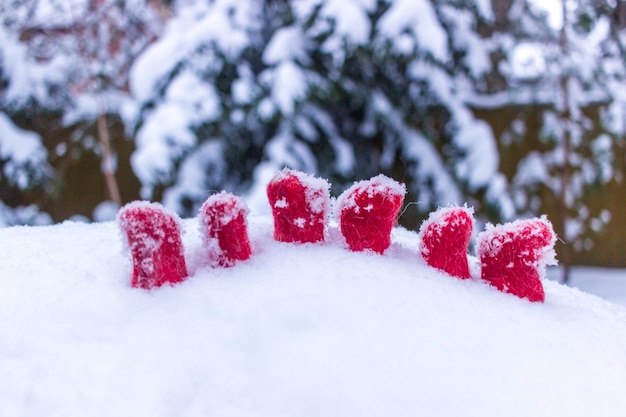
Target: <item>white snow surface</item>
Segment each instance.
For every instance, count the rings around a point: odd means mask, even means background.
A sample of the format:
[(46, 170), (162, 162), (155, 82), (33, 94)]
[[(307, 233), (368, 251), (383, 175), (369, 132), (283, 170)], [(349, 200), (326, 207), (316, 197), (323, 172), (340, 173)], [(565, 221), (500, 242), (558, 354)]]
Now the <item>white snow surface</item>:
[(384, 255), (348, 252), (335, 225), (331, 225), (326, 243), (301, 245), (274, 242), (271, 217), (249, 216), (253, 258), (225, 270), (202, 266), (203, 250), (196, 219), (186, 219), (184, 241), (191, 278), (176, 286), (147, 291), (130, 288), (131, 263), (115, 223), (88, 224), (70, 223), (41, 227), (17, 227), (0, 229), (0, 416), (9, 416), (257, 416), (590, 416), (622, 416), (626, 406), (623, 388), (626, 384), (626, 309), (551, 281), (545, 281), (546, 303), (538, 304), (504, 294), (478, 280), (459, 280), (426, 267), (417, 253), (417, 233), (398, 228), (393, 231), (393, 244)]

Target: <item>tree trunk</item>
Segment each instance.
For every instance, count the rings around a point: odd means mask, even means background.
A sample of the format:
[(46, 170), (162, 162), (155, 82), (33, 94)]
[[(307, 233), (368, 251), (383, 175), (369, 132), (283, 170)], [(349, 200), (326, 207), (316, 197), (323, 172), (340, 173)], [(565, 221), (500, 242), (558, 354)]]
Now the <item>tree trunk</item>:
[[(560, 77), (560, 84), (562, 104), (561, 112), (561, 119), (565, 125), (563, 131), (562, 141), (563, 157), (563, 163), (561, 167), (561, 177), (559, 194), (557, 198), (558, 212), (563, 244), (564, 248), (561, 252), (562, 276), (561, 280), (565, 284), (569, 283), (571, 264), (571, 247), (570, 242), (566, 234), (566, 228), (568, 213), (568, 188), (570, 184), (570, 167), (569, 163), (571, 150), (571, 122), (572, 115), (570, 110), (571, 100), (569, 93), (570, 74), (567, 67)], [(566, 6), (567, 0), (561, 0), (562, 11), (563, 15), (563, 25), (560, 32), (560, 52), (564, 58), (569, 56), (569, 41), (567, 31), (567, 27), (568, 23)]]
[(121, 198), (118, 185), (115, 176), (115, 164), (111, 150), (109, 131), (108, 129), (105, 112), (101, 111), (98, 116), (97, 121), (97, 126), (98, 136), (101, 143), (103, 151), (102, 160), (102, 171), (105, 178), (109, 198), (121, 208)]

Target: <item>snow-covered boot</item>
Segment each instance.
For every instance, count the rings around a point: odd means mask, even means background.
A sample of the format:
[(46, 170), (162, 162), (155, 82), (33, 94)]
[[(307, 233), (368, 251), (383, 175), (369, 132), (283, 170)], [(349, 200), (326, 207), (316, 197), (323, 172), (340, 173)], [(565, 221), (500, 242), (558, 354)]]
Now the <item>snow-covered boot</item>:
[(473, 229), (473, 210), (466, 207), (448, 207), (441, 208), (430, 214), (429, 218), (422, 223), (419, 233), (419, 251), (427, 264), (451, 275), (463, 279), (471, 277), (469, 269), (467, 253)]
[(391, 245), (391, 231), (396, 222), (399, 211), (402, 205), (406, 190), (405, 186), (383, 175), (379, 175), (368, 180), (362, 181), (356, 183), (339, 196), (337, 203), (341, 232), (351, 250), (356, 251), (370, 250), (381, 254)]
[(330, 185), (326, 180), (293, 170), (285, 169), (276, 174), (267, 187), (267, 194), (271, 206), (274, 222), (274, 237), (276, 241), (302, 243), (323, 241), (325, 237), (325, 232), (330, 204)]
[(117, 220), (131, 254), (133, 265), (133, 272), (131, 284), (134, 287), (148, 289), (166, 284), (174, 284), (182, 281), (188, 276), (181, 236), (182, 230), (178, 216), (157, 203), (139, 201), (128, 204), (121, 208), (118, 214)]
[(525, 220), (519, 220), (502, 225), (487, 225), (486, 230), (480, 233), (477, 239), (477, 250), (481, 265), (481, 277), (500, 290), (534, 302), (543, 302), (545, 298), (541, 277), (545, 274), (545, 266), (556, 263), (554, 247), (556, 236), (550, 222), (544, 217)]
[(202, 206), (199, 215), (200, 229), (205, 249), (207, 249), (210, 260), (216, 265), (226, 267), (234, 265), (236, 261), (247, 260), (251, 255), (251, 247), (248, 234), (246, 217), (248, 212), (247, 207), (243, 199), (232, 194), (223, 191), (208, 198)]

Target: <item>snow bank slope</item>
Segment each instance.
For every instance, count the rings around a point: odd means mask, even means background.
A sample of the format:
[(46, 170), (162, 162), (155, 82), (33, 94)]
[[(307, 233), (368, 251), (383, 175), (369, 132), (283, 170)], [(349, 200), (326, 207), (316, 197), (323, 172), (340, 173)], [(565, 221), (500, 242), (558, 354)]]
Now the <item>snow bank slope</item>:
[(131, 269), (115, 224), (88, 225), (67, 223), (59, 226), (0, 229), (0, 416), (221, 416), (465, 416), (624, 415), (626, 402), (626, 310), (578, 291), (546, 281), (546, 304), (534, 304), (497, 291), (480, 282), (458, 280), (427, 269), (417, 255), (417, 234), (400, 229), (394, 231), (394, 245), (383, 255), (348, 252), (334, 228), (328, 243), (300, 246), (272, 241), (271, 219), (251, 218), (252, 259), (227, 270), (203, 267), (202, 249), (195, 220), (187, 220), (184, 241), (192, 277), (180, 285), (148, 292), (129, 288)]

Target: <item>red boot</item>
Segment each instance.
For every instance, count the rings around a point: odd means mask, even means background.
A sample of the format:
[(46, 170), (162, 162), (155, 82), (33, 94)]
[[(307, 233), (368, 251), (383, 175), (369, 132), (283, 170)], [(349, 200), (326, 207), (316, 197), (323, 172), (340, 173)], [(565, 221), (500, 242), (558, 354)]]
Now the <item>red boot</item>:
[(325, 231), (330, 203), (329, 185), (327, 181), (301, 172), (285, 169), (276, 174), (267, 187), (267, 194), (272, 210), (274, 221), (274, 237), (276, 241), (302, 243), (323, 241), (325, 237)]
[(201, 208), (199, 216), (200, 229), (204, 245), (208, 251), (210, 259), (219, 266), (226, 267), (234, 265), (236, 261), (247, 260), (251, 255), (251, 247), (248, 235), (246, 217), (248, 210), (244, 200), (223, 191), (208, 198)]
[(421, 224), (419, 235), (419, 251), (428, 265), (441, 270), (453, 276), (465, 279), (471, 277), (469, 269), (467, 254), (474, 223), (473, 211), (466, 207), (454, 207), (450, 208), (442, 208), (433, 213)]
[(486, 230), (479, 234), (477, 241), (477, 250), (481, 265), (481, 277), (500, 290), (534, 302), (543, 302), (545, 298), (544, 292), (540, 277), (546, 265), (555, 264), (555, 257), (554, 246), (556, 237), (551, 224), (546, 218), (522, 220), (498, 226), (488, 225)]
[(157, 203), (141, 202), (134, 202), (126, 205), (120, 209), (117, 220), (122, 232), (126, 238), (126, 242), (131, 253), (133, 264), (132, 287), (148, 289), (166, 284), (173, 284), (183, 281), (188, 275), (185, 261), (181, 235), (181, 226), (177, 215)]
[(338, 200), (340, 227), (342, 233), (349, 247), (353, 251), (371, 250), (381, 254), (391, 245), (391, 231), (396, 222), (399, 211), (402, 205), (406, 190), (405, 186), (383, 175), (379, 175), (369, 180), (358, 182), (339, 196)]

